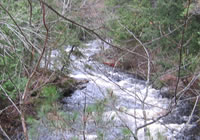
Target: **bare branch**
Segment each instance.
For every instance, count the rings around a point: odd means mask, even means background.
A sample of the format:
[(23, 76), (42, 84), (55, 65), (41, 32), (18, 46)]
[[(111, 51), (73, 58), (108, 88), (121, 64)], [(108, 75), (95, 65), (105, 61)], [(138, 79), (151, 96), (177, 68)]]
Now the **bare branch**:
[(179, 64), (178, 73), (178, 77), (175, 90), (174, 93), (175, 104), (177, 104), (177, 99), (176, 101), (177, 97), (177, 92), (180, 79), (181, 69), (182, 61), (182, 57), (183, 49), (184, 41), (185, 31), (187, 27), (187, 21), (189, 14), (189, 9), (191, 2), (191, 0), (188, 0), (187, 10), (184, 20), (184, 26), (182, 31), (182, 35), (179, 46)]
[(32, 0), (28, 0), (30, 11), (29, 22), (29, 26), (32, 26)]
[(12, 140), (10, 138), (7, 134), (3, 129), (1, 125), (0, 124), (0, 129), (3, 133), (5, 137), (9, 140)]

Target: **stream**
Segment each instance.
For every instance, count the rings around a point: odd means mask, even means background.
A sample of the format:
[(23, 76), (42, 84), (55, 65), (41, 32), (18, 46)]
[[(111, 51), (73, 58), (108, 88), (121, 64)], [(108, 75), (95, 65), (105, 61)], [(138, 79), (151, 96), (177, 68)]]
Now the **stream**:
[[(186, 123), (165, 123), (162, 118), (158, 119), (161, 116), (166, 114), (170, 104), (170, 100), (166, 98), (162, 98), (160, 95), (160, 91), (146, 85), (146, 81), (136, 79), (134, 75), (116, 69), (97, 62), (92, 59), (92, 55), (93, 55), (101, 51), (103, 45), (105, 50), (110, 47), (98, 40), (94, 40), (86, 44), (87, 48), (81, 50), (85, 57), (83, 58), (78, 58), (72, 55), (71, 58), (74, 63), (70, 66), (71, 72), (70, 76), (76, 79), (86, 79), (90, 82), (84, 84), (69, 97), (64, 97), (61, 101), (61, 105), (59, 115), (61, 117), (49, 117), (55, 122), (50, 124), (47, 118), (43, 118), (37, 129), (37, 136), (32, 137), (33, 140), (80, 140), (84, 139), (89, 140), (133, 140), (137, 137), (140, 140), (146, 139), (153, 140), (165, 140), (184, 139), (183, 137), (179, 137), (180, 133), (184, 127)], [(59, 55), (56, 51), (52, 51), (52, 57)], [(144, 128), (144, 124), (150, 124)], [(144, 134), (146, 131), (146, 137)]]

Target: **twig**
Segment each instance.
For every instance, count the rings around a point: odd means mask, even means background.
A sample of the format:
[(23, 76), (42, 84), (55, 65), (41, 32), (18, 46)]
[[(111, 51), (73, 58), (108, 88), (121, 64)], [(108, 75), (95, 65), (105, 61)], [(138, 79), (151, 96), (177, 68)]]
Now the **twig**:
[(190, 0), (188, 0), (187, 10), (184, 20), (184, 26), (182, 31), (182, 35), (179, 46), (179, 64), (178, 73), (178, 77), (175, 90), (174, 92), (174, 96), (175, 106), (177, 103), (177, 92), (180, 79), (181, 69), (182, 61), (182, 57), (183, 49), (184, 41), (185, 31), (187, 27), (187, 20), (189, 13), (189, 9), (191, 2), (190, 4)]
[(196, 97), (196, 100), (191, 113), (189, 118), (186, 124), (186, 126), (189, 125), (189, 124), (191, 121), (193, 115), (196, 107), (197, 107), (197, 104), (199, 100), (200, 95)]
[(146, 127), (147, 127), (147, 126), (159, 121), (161, 119), (165, 117), (171, 113), (172, 109), (171, 107), (170, 110), (165, 114), (155, 119), (148, 123), (146, 123), (146, 124), (141, 126), (137, 128), (137, 132), (138, 131), (143, 128)]
[(87, 101), (86, 103), (87, 97), (85, 93), (84, 105), (83, 112), (83, 140), (86, 140), (86, 131), (85, 133), (86, 129), (87, 119), (86, 113), (86, 109)]
[(29, 26), (32, 26), (32, 0), (28, 0), (30, 11), (29, 22)]
[(0, 123), (0, 129), (3, 133), (5, 137), (9, 140), (11, 140), (9, 136), (7, 134), (3, 129)]

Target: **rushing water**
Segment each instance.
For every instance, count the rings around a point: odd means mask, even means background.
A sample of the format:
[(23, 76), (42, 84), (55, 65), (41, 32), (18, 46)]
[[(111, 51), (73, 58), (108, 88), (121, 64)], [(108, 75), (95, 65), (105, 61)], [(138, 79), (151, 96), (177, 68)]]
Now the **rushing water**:
[[(73, 61), (71, 68), (72, 72), (70, 76), (79, 79), (86, 79), (90, 81), (84, 85), (85, 88), (78, 89), (73, 93), (71, 97), (66, 97), (62, 99), (63, 107), (62, 106), (61, 121), (61, 126), (59, 123), (53, 128), (49, 128), (44, 124), (48, 121), (45, 119), (40, 123), (37, 134), (37, 139), (44, 140), (80, 139), (93, 140), (97, 139), (106, 140), (120, 140), (124, 139), (132, 140), (136, 134), (139, 140), (144, 140), (144, 130), (142, 126), (146, 123), (150, 123), (167, 112), (169, 104), (169, 100), (160, 96), (160, 91), (155, 89), (150, 86), (147, 87), (146, 82), (141, 80), (136, 79), (133, 75), (129, 74), (91, 60), (91, 56), (100, 51), (103, 44), (105, 49), (109, 47), (97, 40), (88, 43), (86, 48), (81, 51), (86, 57), (79, 59), (74, 56), (70, 57)], [(173, 140), (180, 130), (183, 128), (184, 124), (164, 124), (163, 120), (161, 119), (147, 126), (147, 139), (159, 140), (169, 139)], [(56, 51), (51, 55), (59, 55)], [(137, 132), (135, 131), (141, 127)], [(146, 115), (146, 122), (145, 120)]]

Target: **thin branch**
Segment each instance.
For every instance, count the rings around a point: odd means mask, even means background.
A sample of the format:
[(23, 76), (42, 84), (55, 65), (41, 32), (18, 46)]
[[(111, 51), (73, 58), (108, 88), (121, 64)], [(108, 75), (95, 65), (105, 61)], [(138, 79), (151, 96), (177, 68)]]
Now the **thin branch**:
[(86, 132), (87, 118), (86, 113), (87, 101), (87, 97), (85, 93), (84, 105), (83, 112), (83, 140), (86, 140)]
[(146, 123), (146, 124), (141, 126), (137, 128), (137, 132), (138, 131), (143, 128), (148, 126), (149, 125), (150, 125), (157, 122), (171, 113), (172, 109), (171, 107), (170, 110), (165, 114), (155, 119), (148, 123)]
[(28, 0), (30, 10), (29, 13), (30, 11), (29, 22), (29, 26), (32, 26), (32, 0)]
[(190, 123), (195, 110), (197, 106), (197, 104), (199, 100), (200, 95), (196, 97), (196, 100), (191, 113), (189, 118), (186, 124), (186, 126), (190, 124), (188, 123)]
[(10, 138), (7, 134), (3, 129), (1, 125), (0, 124), (0, 129), (3, 133), (5, 137), (9, 140), (12, 140)]
[(188, 0), (187, 10), (184, 21), (184, 26), (182, 32), (182, 36), (180, 41), (179, 52), (179, 64), (178, 73), (178, 77), (175, 90), (174, 93), (174, 95), (175, 99), (174, 97), (175, 104), (176, 106), (177, 102), (177, 92), (180, 79), (181, 69), (182, 61), (182, 57), (183, 49), (184, 41), (185, 31), (187, 27), (187, 20), (189, 13), (189, 9), (191, 2), (192, 1)]

